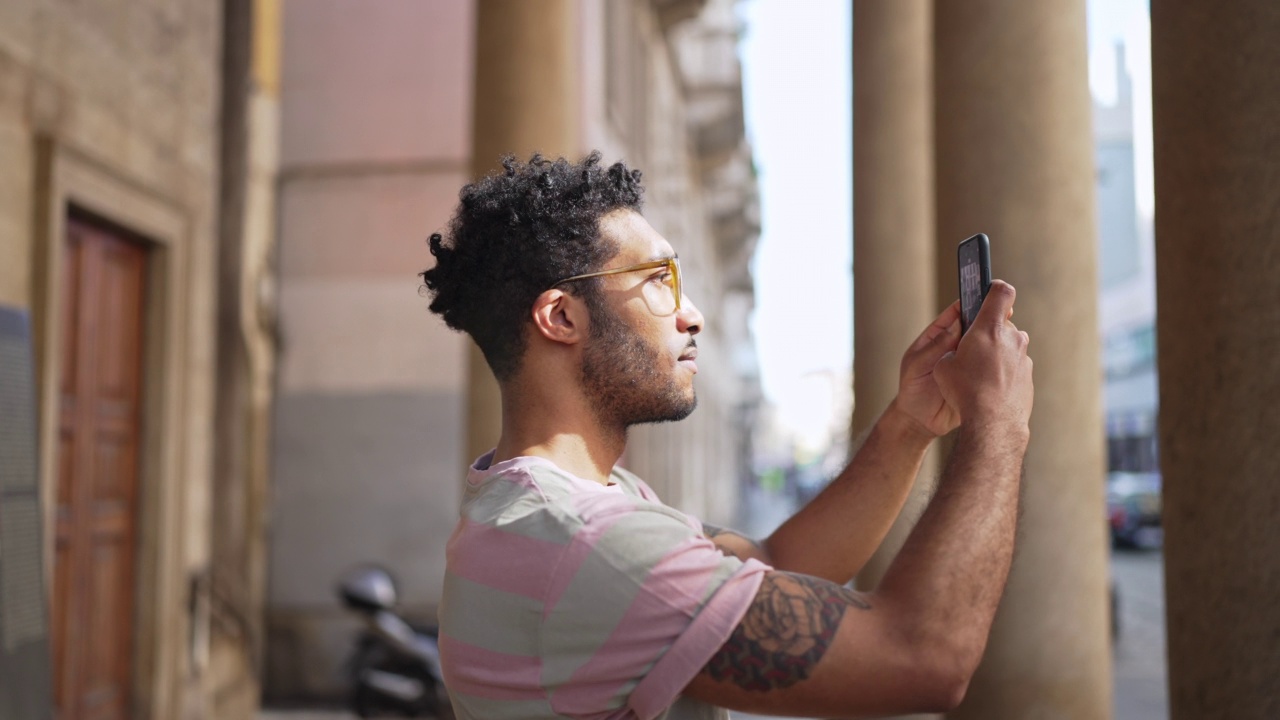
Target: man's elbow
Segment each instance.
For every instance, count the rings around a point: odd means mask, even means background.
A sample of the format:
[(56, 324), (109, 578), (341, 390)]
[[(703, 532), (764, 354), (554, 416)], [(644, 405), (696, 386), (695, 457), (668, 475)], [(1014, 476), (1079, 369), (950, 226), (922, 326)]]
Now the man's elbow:
[(933, 653), (931, 661), (924, 664), (929, 668), (926, 693), (927, 700), (930, 707), (926, 712), (941, 713), (948, 713), (956, 709), (964, 699), (981, 657), (981, 653)]
[(931, 712), (944, 713), (949, 713), (953, 711), (961, 704), (965, 697), (969, 686), (969, 678), (957, 678), (949, 679), (939, 687), (936, 708)]

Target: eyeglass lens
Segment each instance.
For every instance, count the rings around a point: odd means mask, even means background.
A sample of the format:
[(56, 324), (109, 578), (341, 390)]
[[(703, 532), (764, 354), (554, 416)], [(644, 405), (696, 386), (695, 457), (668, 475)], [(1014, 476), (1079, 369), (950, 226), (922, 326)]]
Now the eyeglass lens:
[(669, 315), (675, 313), (679, 308), (678, 296), (681, 291), (681, 281), (678, 263), (671, 263), (658, 278), (650, 278), (644, 285), (644, 295), (646, 303), (652, 312), (658, 315)]

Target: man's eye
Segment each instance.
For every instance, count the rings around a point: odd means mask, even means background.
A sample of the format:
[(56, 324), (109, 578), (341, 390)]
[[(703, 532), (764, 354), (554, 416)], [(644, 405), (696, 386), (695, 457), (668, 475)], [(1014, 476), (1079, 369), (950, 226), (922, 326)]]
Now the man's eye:
[(664, 272), (654, 277), (654, 279), (661, 283), (670, 287), (674, 285), (674, 276), (669, 272)]

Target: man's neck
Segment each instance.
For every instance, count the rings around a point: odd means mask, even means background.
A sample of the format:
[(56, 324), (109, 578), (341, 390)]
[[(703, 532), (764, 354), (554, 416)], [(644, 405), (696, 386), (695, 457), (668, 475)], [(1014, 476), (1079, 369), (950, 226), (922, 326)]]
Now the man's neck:
[(540, 457), (549, 460), (562, 469), (579, 477), (609, 485), (612, 471), (626, 447), (626, 428), (613, 427), (601, 422), (580, 399), (569, 397), (530, 397), (507, 388), (503, 393), (503, 430), (493, 458), (494, 463), (522, 456)]
[(581, 435), (569, 434), (558, 434), (539, 443), (508, 442), (505, 434), (499, 442), (494, 457), (494, 463), (522, 456), (539, 457), (550, 461), (560, 468), (578, 477), (595, 481), (607, 486), (611, 483), (610, 476), (614, 466), (621, 455), (621, 451), (594, 449)]

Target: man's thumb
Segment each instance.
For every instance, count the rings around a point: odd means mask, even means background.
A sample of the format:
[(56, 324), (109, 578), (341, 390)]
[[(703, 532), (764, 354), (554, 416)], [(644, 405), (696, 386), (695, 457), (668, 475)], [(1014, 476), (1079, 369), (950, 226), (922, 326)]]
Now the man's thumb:
[(950, 367), (955, 361), (955, 351), (948, 351), (939, 358), (934, 367), (933, 373), (936, 378), (940, 373), (945, 374), (950, 371)]
[(933, 344), (943, 344), (951, 342), (956, 338), (960, 336), (961, 331), (960, 320), (957, 318), (948, 325), (943, 332), (939, 333), (933, 340)]

